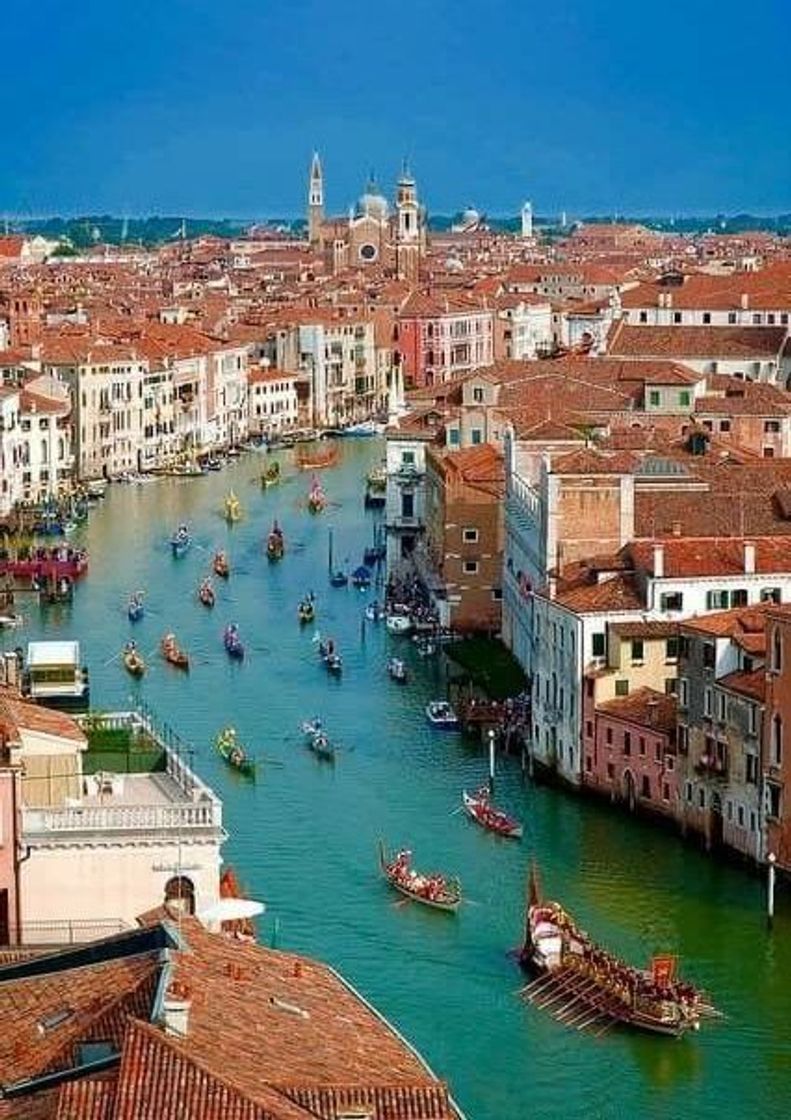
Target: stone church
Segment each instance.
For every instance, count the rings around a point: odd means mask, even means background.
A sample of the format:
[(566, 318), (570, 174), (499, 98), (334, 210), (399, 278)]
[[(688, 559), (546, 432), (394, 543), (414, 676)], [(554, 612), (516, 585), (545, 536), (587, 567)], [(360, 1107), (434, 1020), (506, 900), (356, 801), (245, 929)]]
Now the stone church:
[(426, 217), (424, 208), (418, 203), (416, 183), (405, 163), (396, 185), (395, 205), (392, 211), (386, 199), (380, 192), (372, 176), (363, 194), (346, 218), (325, 218), (323, 174), (319, 155), (315, 152), (310, 169), (308, 199), (308, 235), (310, 244), (320, 250), (328, 269), (335, 274), (350, 268), (367, 268), (413, 282), (417, 281), (426, 245)]

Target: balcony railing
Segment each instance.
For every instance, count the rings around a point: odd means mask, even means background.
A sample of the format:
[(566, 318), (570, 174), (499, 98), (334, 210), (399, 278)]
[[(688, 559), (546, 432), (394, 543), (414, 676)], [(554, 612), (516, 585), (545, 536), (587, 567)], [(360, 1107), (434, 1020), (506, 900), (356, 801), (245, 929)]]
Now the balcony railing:
[(210, 801), (194, 804), (149, 805), (85, 805), (49, 808), (23, 808), (23, 832), (26, 839), (54, 833), (101, 832), (144, 832), (177, 831), (187, 829), (208, 829), (221, 827), (221, 814), (219, 803)]

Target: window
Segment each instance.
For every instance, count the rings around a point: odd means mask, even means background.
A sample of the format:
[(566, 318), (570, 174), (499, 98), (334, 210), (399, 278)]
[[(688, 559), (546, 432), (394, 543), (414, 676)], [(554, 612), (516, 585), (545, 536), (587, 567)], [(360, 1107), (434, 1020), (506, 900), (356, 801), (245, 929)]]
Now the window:
[(665, 782), (662, 786), (662, 798), (665, 803), (670, 802), (670, 789), (669, 784)]
[(627, 731), (623, 735), (623, 753), (626, 757), (631, 755), (631, 733)]
[(679, 704), (684, 707), (688, 706), (688, 679), (681, 677), (683, 678), (679, 678)]
[(592, 765), (592, 759), (590, 755), (585, 755), (585, 766), (586, 772), (591, 772), (593, 768)]
[(586, 723), (586, 736), (590, 738), (593, 734), (593, 723), (589, 719)]
[(702, 316), (702, 321), (704, 325), (711, 325), (711, 316), (710, 312), (704, 312)]
[(484, 403), (484, 390), (481, 386), (477, 386), (473, 387), (473, 391), (472, 396), (475, 403)]
[(686, 390), (679, 391), (679, 405), (682, 407), (689, 407), (691, 403), (691, 395), (690, 391)]
[(617, 679), (615, 682), (615, 695), (618, 697), (623, 697), (629, 694), (629, 681), (626, 679)]
[(675, 757), (671, 754), (667, 754), (665, 760), (666, 764), (666, 768), (669, 772), (673, 772), (675, 769)]
[(772, 724), (771, 747), (771, 765), (778, 767), (782, 766), (783, 743), (783, 725), (782, 718), (778, 712), (773, 717)]
[(747, 753), (745, 756), (745, 782), (756, 786), (758, 782), (758, 756), (753, 754)]
[(704, 690), (704, 715), (711, 717), (713, 713), (713, 706), (712, 702), (713, 698), (712, 689), (707, 686)]
[(771, 667), (774, 672), (781, 673), (782, 665), (782, 641), (779, 629), (776, 625), (773, 629), (772, 640), (772, 662)]
[(737, 316), (735, 312), (728, 312), (728, 324), (732, 325), (737, 323)]
[(613, 738), (612, 728), (607, 726), (605, 733), (605, 739), (607, 744), (610, 745), (612, 744)]
[(642, 324), (646, 324), (648, 321), (648, 315), (647, 311), (639, 311), (639, 322)]
[(482, 442), (482, 430), (478, 428), (471, 428), (471, 445), (480, 445)]
[(780, 433), (780, 422), (776, 420), (768, 420), (764, 422), (764, 432), (768, 434), (771, 433)]
[(592, 655), (595, 657), (601, 657), (605, 656), (605, 636), (604, 632), (597, 632), (592, 635)]
[(679, 311), (675, 311), (673, 314), (673, 324), (682, 324), (682, 313)]
[(702, 651), (702, 661), (704, 668), (708, 668), (712, 669), (715, 667), (716, 653), (714, 644), (707, 642), (703, 644)]
[(463, 530), (463, 539), (465, 543), (477, 543), (479, 538), (478, 529), (471, 527), (465, 527)]
[(706, 592), (706, 606), (707, 610), (714, 610), (727, 609), (729, 604), (729, 595), (727, 590), (714, 590)]
[(470, 575), (477, 574), (479, 570), (479, 566), (478, 561), (472, 560), (465, 560), (463, 563), (463, 569), (464, 573)]
[(644, 660), (644, 643), (642, 639), (633, 639), (631, 642), (631, 660), (633, 664), (642, 664)]
[(650, 779), (648, 775), (643, 775), (641, 785), (641, 796), (647, 799), (651, 799), (651, 790)]
[(401, 462), (402, 466), (413, 466), (415, 463), (415, 452), (406, 450), (401, 452)]
[(649, 390), (649, 405), (653, 407), (659, 407), (661, 399), (661, 393), (657, 390)]
[(665, 678), (664, 685), (664, 694), (670, 696), (677, 694), (677, 686), (678, 682), (676, 677), (669, 678)]
[(660, 594), (660, 609), (663, 611), (681, 611), (683, 608), (683, 594), (679, 592), (667, 592)]
[(613, 781), (615, 776), (615, 772), (613, 763), (607, 763), (607, 776), (610, 781)]
[(497, 601), (501, 601), (503, 596), (502, 589), (500, 588), (493, 588), (491, 594), (492, 600)]
[(750, 814), (750, 831), (754, 833), (756, 830), (756, 815), (753, 811)]
[(767, 783), (767, 792), (768, 802), (767, 815), (771, 818), (778, 820), (781, 818), (781, 791), (780, 787), (771, 783)]
[(724, 722), (726, 718), (726, 710), (727, 708), (726, 697), (724, 693), (718, 692), (716, 697), (717, 703), (717, 719)]
[(665, 663), (675, 663), (678, 658), (678, 637), (672, 637), (665, 640)]
[(644, 736), (639, 736), (638, 744), (639, 748), (639, 752), (640, 756), (646, 756), (646, 742)]
[(771, 459), (775, 457), (775, 451), (774, 447), (770, 446), (764, 446), (762, 449), (762, 454), (763, 458)]
[(737, 806), (737, 820), (739, 827), (744, 827), (744, 808), (741, 804)]
[(776, 587), (772, 588), (765, 588), (761, 590), (760, 596), (761, 602), (772, 602), (778, 604), (782, 603), (782, 592), (781, 588)]
[(705, 790), (701, 787), (698, 792), (698, 802), (700, 810), (705, 808)]
[(459, 446), (460, 442), (460, 432), (458, 428), (450, 428), (447, 430), (448, 442), (449, 446)]
[(692, 786), (691, 782), (685, 782), (684, 793), (685, 799), (688, 803), (692, 803)]
[(719, 429), (720, 433), (729, 433), (731, 430), (731, 420), (721, 420), (719, 423)]
[(761, 313), (753, 313), (752, 317), (752, 321), (753, 325), (761, 325), (762, 321), (762, 317)]
[(747, 605), (748, 601), (748, 593), (747, 589), (736, 589), (730, 592), (730, 607), (742, 607)]

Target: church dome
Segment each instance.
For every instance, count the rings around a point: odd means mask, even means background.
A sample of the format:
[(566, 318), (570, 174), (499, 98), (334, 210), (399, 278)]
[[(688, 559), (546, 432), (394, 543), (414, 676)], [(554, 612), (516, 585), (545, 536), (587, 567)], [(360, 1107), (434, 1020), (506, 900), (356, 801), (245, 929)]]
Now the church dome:
[(358, 202), (358, 215), (372, 218), (378, 221), (387, 221), (389, 214), (389, 209), (387, 201), (379, 191), (376, 182), (372, 174), (364, 191)]
[(462, 220), (465, 225), (477, 225), (480, 221), (480, 215), (478, 211), (472, 207), (468, 207), (462, 214)]

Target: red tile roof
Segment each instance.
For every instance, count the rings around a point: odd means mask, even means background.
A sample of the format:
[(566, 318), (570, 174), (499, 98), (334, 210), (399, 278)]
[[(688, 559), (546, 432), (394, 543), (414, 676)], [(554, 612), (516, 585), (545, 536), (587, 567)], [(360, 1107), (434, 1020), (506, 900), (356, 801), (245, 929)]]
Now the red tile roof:
[(608, 341), (608, 353), (616, 356), (633, 358), (726, 359), (763, 360), (778, 358), (788, 334), (786, 327), (690, 326), (681, 325), (665, 327), (633, 326), (620, 320), (613, 328)]

